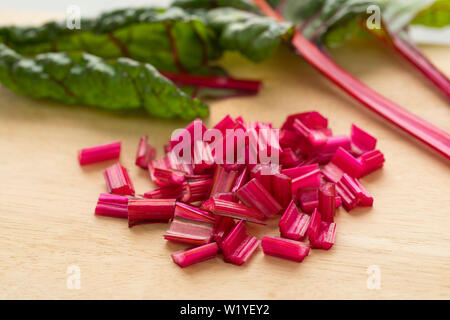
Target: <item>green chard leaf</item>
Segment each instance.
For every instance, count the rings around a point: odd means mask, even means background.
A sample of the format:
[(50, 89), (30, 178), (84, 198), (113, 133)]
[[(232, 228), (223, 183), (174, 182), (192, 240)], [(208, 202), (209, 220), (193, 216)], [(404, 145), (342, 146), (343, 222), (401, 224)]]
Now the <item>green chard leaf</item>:
[(253, 13), (232, 8), (217, 8), (206, 12), (205, 17), (207, 24), (217, 32), (222, 49), (239, 51), (243, 55), (251, 60), (258, 62), (268, 58), (277, 48), (283, 39), (287, 40), (293, 35), (293, 27), (291, 23), (281, 23), (271, 18), (259, 16)]
[(151, 8), (133, 8), (118, 10), (102, 14), (98, 18), (81, 20), (81, 29), (71, 30), (66, 26), (66, 22), (51, 22), (38, 27), (0, 27), (0, 39), (11, 48), (22, 54), (31, 55), (52, 51), (64, 52), (83, 51), (107, 59), (126, 57), (136, 60), (150, 63), (159, 70), (166, 71), (191, 71), (202, 67), (207, 61), (217, 59), (221, 56), (222, 52), (218, 46), (215, 32), (205, 24), (201, 17), (189, 13), (178, 7), (173, 7), (166, 10)]
[(450, 0), (435, 0), (432, 5), (424, 9), (418, 13), (412, 22), (412, 24), (423, 25), (428, 27), (439, 28), (445, 27), (450, 25)]
[(367, 8), (371, 5), (377, 5), (381, 7), (385, 5), (386, 0), (288, 0), (283, 5), (281, 11), (283, 16), (289, 21), (291, 21), (301, 26), (302, 34), (313, 42), (335, 46), (340, 44), (355, 36), (360, 36), (364, 34), (361, 30), (360, 21), (367, 16)]
[(383, 20), (385, 27), (389, 29), (389, 31), (393, 33), (397, 33), (404, 30), (411, 22), (418, 13), (432, 4), (434, 0), (390, 0), (387, 4), (383, 9), (382, 14)]
[(184, 10), (178, 7), (172, 7), (166, 10), (150, 8), (124, 9), (106, 13), (94, 19), (83, 19), (79, 30), (70, 30), (64, 22), (51, 22), (38, 27), (0, 27), (0, 82), (15, 92), (38, 98), (49, 98), (66, 103), (91, 105), (111, 110), (123, 110), (144, 108), (152, 115), (165, 118), (178, 117), (189, 119), (208, 116), (208, 108), (199, 99), (191, 99), (190, 95), (222, 96), (237, 93), (220, 90), (202, 90), (186, 87), (179, 88), (159, 72), (166, 74), (175, 73), (188, 73), (202, 75), (210, 75), (216, 72), (209, 62), (220, 57), (224, 50), (235, 50), (254, 61), (260, 61), (269, 57), (283, 40), (292, 36), (293, 28), (290, 23), (280, 23), (270, 18), (262, 17), (254, 13), (233, 8), (197, 9)]
[(383, 25), (391, 33), (402, 33), (408, 25), (412, 23), (436, 27), (442, 27), (450, 24), (450, 0), (335, 0), (288, 0), (283, 3), (281, 8), (281, 2), (273, 6), (280, 6), (282, 15), (288, 20), (302, 27), (302, 34), (314, 42), (323, 43), (329, 46), (337, 46), (353, 38), (362, 38), (368, 35), (362, 27), (368, 15), (367, 10), (370, 5), (377, 5), (381, 10)]
[(105, 60), (89, 54), (73, 52), (67, 53), (48, 53), (40, 54), (32, 58), (23, 57), (5, 45), (0, 43), (0, 80), (4, 85), (17, 93), (37, 98), (49, 98), (71, 104), (83, 104), (95, 106), (110, 110), (127, 110), (143, 108), (151, 115), (165, 118), (180, 117), (186, 119), (208, 116), (208, 107), (196, 99), (192, 99), (159, 73), (154, 67), (149, 64), (136, 62), (128, 58), (120, 58), (112, 60)]

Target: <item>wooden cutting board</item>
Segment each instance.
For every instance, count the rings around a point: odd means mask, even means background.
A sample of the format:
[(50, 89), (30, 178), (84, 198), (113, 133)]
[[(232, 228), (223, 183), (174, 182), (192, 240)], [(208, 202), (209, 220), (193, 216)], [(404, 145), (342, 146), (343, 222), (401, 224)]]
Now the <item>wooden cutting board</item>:
[[(183, 121), (166, 121), (150, 118), (142, 114), (116, 114), (82, 106), (71, 106), (19, 96), (0, 86), (0, 298), (91, 299), (114, 298), (157, 299), (315, 299), (450, 298), (450, 177), (449, 162), (376, 116), (341, 92), (305, 62), (286, 49), (281, 49), (273, 58), (259, 65), (233, 54), (227, 54), (221, 63), (236, 76), (262, 79), (265, 86), (257, 97), (230, 99), (211, 103), (211, 116), (205, 123), (212, 125), (228, 113), (234, 117), (241, 115), (247, 120), (270, 121), (279, 127), (288, 114), (315, 109), (329, 118), (330, 125), (336, 134), (348, 134), (351, 123), (356, 123), (375, 135), (386, 158), (385, 168), (362, 179), (375, 200), (374, 208), (346, 212), (340, 209), (337, 215), (338, 232), (335, 246), (329, 251), (314, 250), (302, 264), (265, 256), (259, 251), (242, 268), (224, 263), (221, 257), (183, 269), (173, 263), (169, 254), (185, 246), (166, 242), (162, 236), (167, 227), (165, 223), (128, 228), (126, 221), (95, 217), (93, 212), (98, 195), (106, 190), (102, 172), (111, 162), (79, 167), (76, 155), (79, 148), (116, 140), (123, 142), (121, 161), (129, 169), (138, 193), (152, 189), (147, 173), (133, 164), (139, 137), (146, 134), (160, 154), (172, 131), (185, 125)], [(448, 102), (409, 66), (382, 46), (369, 42), (332, 51), (337, 61), (367, 84), (413, 112), (445, 129), (450, 131), (450, 110)], [(421, 47), (439, 68), (450, 75), (450, 47)], [(32, 23), (41, 21), (52, 16), (1, 10), (1, 23)], [(276, 221), (272, 221), (267, 228), (250, 226), (250, 232), (258, 236), (277, 235)], [(68, 278), (78, 269), (80, 273), (80, 290), (67, 287)], [(380, 289), (372, 289), (366, 284), (377, 275), (367, 273), (367, 269), (379, 271)]]

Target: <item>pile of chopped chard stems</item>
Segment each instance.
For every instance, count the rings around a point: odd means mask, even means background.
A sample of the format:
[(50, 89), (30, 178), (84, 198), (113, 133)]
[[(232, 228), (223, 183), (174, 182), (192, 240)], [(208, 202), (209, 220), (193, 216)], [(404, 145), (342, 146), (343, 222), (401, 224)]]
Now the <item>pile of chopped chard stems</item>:
[[(328, 124), (328, 120), (315, 111), (290, 115), (279, 130), (275, 130), (272, 124), (254, 121), (247, 122), (241, 117), (234, 119), (227, 115), (211, 129), (206, 128), (201, 119), (196, 119), (179, 134), (174, 136), (165, 147), (165, 155), (157, 160), (155, 148), (150, 145), (147, 137), (143, 136), (139, 141), (135, 164), (143, 169), (148, 170), (150, 179), (158, 188), (141, 194), (137, 194), (127, 169), (118, 162), (105, 170), (104, 175), (108, 192), (100, 194), (95, 210), (97, 216), (127, 219), (129, 227), (152, 223), (170, 223), (163, 239), (186, 244), (186, 249), (172, 253), (173, 261), (182, 268), (221, 255), (225, 262), (240, 265), (246, 263), (261, 245), (264, 254), (299, 262), (303, 261), (311, 249), (328, 250), (334, 245), (336, 237), (335, 211), (341, 206), (348, 211), (361, 207), (373, 207), (373, 198), (361, 182), (361, 178), (381, 168), (385, 160), (383, 155), (376, 147), (377, 140), (370, 134), (353, 124), (349, 135), (334, 135)], [(87, 148), (79, 151), (79, 164), (84, 165), (107, 160), (120, 158), (121, 142), (112, 143)], [(279, 237), (265, 236), (260, 239), (248, 233), (247, 224), (266, 225), (267, 221), (278, 219)], [(187, 154), (192, 161), (184, 161)]]

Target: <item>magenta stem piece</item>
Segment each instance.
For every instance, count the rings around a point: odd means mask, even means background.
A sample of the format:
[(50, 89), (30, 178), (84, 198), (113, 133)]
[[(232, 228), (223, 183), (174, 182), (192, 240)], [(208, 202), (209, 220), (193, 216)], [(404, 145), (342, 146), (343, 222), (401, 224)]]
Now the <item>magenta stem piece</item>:
[(184, 195), (182, 199), (183, 202), (190, 203), (207, 200), (209, 196), (211, 188), (212, 183), (212, 179), (202, 179), (200, 180), (189, 181), (183, 185), (185, 185), (185, 190)]
[(147, 192), (142, 195), (144, 198), (153, 199), (175, 199), (179, 200), (183, 197), (184, 191), (183, 185), (178, 185), (180, 186), (166, 186), (157, 188), (151, 191)]
[(213, 214), (207, 211), (202, 210), (196, 207), (186, 204), (178, 202), (176, 205), (175, 210), (175, 214), (174, 212), (175, 217), (183, 218), (207, 223), (214, 223), (215, 219), (215, 218)]
[(207, 76), (195, 75), (183, 73), (176, 73), (162, 72), (163, 75), (169, 79), (177, 84), (187, 86), (204, 87), (208, 88), (229, 89), (233, 90), (246, 91), (250, 93), (255, 94), (259, 92), (261, 86), (261, 82), (254, 80), (236, 79), (231, 77), (215, 76)]
[(261, 246), (265, 255), (269, 255), (297, 262), (302, 262), (308, 255), (310, 251), (310, 247), (306, 244), (301, 242), (277, 237), (270, 237), (264, 236), (261, 242)]
[(256, 237), (247, 234), (246, 227), (243, 221), (240, 221), (236, 226), (227, 236), (224, 240), (222, 244), (222, 249), (224, 256), (225, 261), (233, 264), (240, 265), (248, 261), (248, 260), (258, 247), (260, 242)]
[(292, 198), (291, 182), (291, 178), (285, 175), (280, 173), (281, 174), (275, 174), (272, 178), (272, 193), (275, 199), (279, 202), (283, 209), (287, 207), (289, 204)]
[(320, 212), (316, 209), (315, 208), (310, 218), (310, 223), (307, 230), (307, 234), (309, 238), (310, 241), (314, 241), (318, 236), (320, 229), (321, 220), (321, 216)]
[(336, 224), (323, 221), (320, 224), (319, 230), (316, 237), (311, 240), (310, 238), (310, 242), (311, 248), (316, 249), (321, 249), (328, 250), (332, 247), (335, 242), (336, 232)]
[(267, 217), (273, 216), (278, 213), (282, 210), (282, 206), (278, 202), (263, 186), (255, 177), (237, 191), (237, 195), (241, 201), (245, 204), (254, 208), (261, 212)]
[(281, 170), (281, 173), (293, 179), (304, 175), (310, 172), (312, 172), (318, 169), (319, 169), (319, 167), (317, 163), (313, 164), (307, 165), (291, 168)]
[(358, 206), (373, 206), (373, 198), (357, 178), (353, 178), (346, 174), (345, 173), (336, 185), (336, 191), (341, 198), (343, 207), (348, 211), (352, 210)]
[(321, 177), (321, 173), (320, 169), (316, 169), (307, 173), (292, 179), (291, 186), (292, 194), (297, 194), (299, 189), (308, 188), (316, 188), (320, 186)]
[(212, 240), (213, 223), (208, 223), (195, 221), (178, 217), (175, 217), (171, 224), (169, 229), (164, 235), (164, 239), (171, 241), (185, 243), (193, 245), (203, 245), (208, 243)]
[(128, 224), (130, 228), (137, 225), (144, 224), (159, 222), (169, 222), (174, 216), (176, 201), (175, 199), (134, 199), (128, 201)]
[(126, 219), (128, 218), (128, 210), (127, 208), (129, 199), (127, 197), (118, 195), (101, 193), (99, 197), (95, 210), (95, 215)]
[(365, 153), (361, 155), (358, 159), (358, 160), (361, 164), (361, 172), (360, 177), (362, 177), (382, 167), (385, 161), (384, 155), (378, 150), (373, 150)]
[(105, 169), (104, 175), (108, 190), (111, 193), (121, 195), (129, 195), (134, 196), (135, 192), (134, 187), (128, 173), (128, 170), (121, 165), (119, 162)]
[(174, 262), (183, 268), (199, 262), (214, 258), (217, 254), (219, 249), (218, 244), (214, 242), (207, 244), (201, 246), (186, 250), (182, 250), (175, 252), (171, 255)]
[(210, 197), (214, 197), (218, 193), (230, 192), (233, 187), (236, 178), (238, 174), (238, 171), (230, 170), (226, 170), (222, 165), (218, 165), (216, 168), (213, 179), (213, 183), (211, 189)]
[(121, 141), (114, 142), (95, 146), (82, 149), (78, 153), (78, 158), (80, 165), (85, 165), (98, 162), (114, 159), (118, 159), (120, 157), (121, 147)]
[(293, 127), (294, 131), (302, 137), (306, 139), (311, 146), (316, 147), (321, 146), (325, 144), (327, 140), (327, 136), (325, 135), (323, 131), (308, 128), (301, 120), (297, 119), (295, 119), (293, 125)]
[(352, 156), (349, 152), (344, 149), (340, 147), (333, 156), (330, 163), (322, 168), (322, 172), (326, 177), (329, 180), (335, 183), (339, 181), (343, 174), (346, 173), (353, 177), (360, 177), (363, 170), (361, 162), (357, 159)]
[(233, 230), (236, 225), (236, 224), (233, 218), (222, 216), (217, 216), (216, 224), (214, 229), (213, 234), (214, 239), (218, 244), (221, 247), (223, 241), (228, 234)]
[(217, 215), (225, 216), (250, 222), (260, 224), (266, 224), (262, 221), (265, 219), (265, 215), (256, 209), (242, 204), (215, 198), (210, 198), (212, 199), (207, 200), (204, 204), (210, 211)]
[(140, 167), (147, 170), (149, 162), (155, 158), (156, 154), (156, 149), (150, 146), (148, 142), (148, 137), (143, 135), (140, 139), (136, 156), (135, 164)]
[(336, 206), (335, 201), (336, 194), (335, 193), (335, 183), (325, 183), (319, 187), (318, 198), (318, 209), (322, 216), (322, 220), (326, 222), (334, 222), (335, 210)]
[(376, 146), (377, 139), (367, 132), (360, 128), (354, 124), (352, 124), (350, 137), (352, 146), (352, 152), (358, 156), (366, 152), (374, 150)]
[(300, 214), (297, 207), (293, 201), (291, 201), (285, 212), (279, 222), (280, 233), (282, 237), (294, 240), (302, 240), (305, 236), (309, 225), (310, 219), (309, 215), (304, 214)]

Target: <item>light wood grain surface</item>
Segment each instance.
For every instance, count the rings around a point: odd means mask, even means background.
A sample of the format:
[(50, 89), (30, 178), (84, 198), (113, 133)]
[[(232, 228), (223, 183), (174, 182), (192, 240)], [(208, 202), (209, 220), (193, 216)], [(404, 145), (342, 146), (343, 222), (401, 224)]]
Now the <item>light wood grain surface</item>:
[[(257, 65), (233, 54), (227, 54), (221, 63), (236, 76), (264, 79), (264, 88), (258, 97), (230, 99), (211, 103), (211, 117), (205, 121), (212, 125), (227, 114), (234, 116), (243, 115), (245, 119), (271, 121), (279, 127), (288, 114), (309, 110), (317, 110), (327, 116), (335, 133), (348, 134), (351, 123), (356, 123), (376, 136), (387, 160), (383, 169), (364, 178), (363, 182), (375, 199), (374, 208), (353, 210), (350, 214), (340, 209), (337, 215), (338, 232), (335, 246), (329, 251), (316, 250), (301, 264), (265, 256), (259, 250), (246, 265), (239, 267), (224, 263), (220, 257), (182, 270), (171, 261), (170, 253), (185, 246), (166, 242), (162, 236), (168, 226), (164, 224), (140, 226), (129, 230), (125, 221), (95, 217), (93, 212), (98, 194), (106, 190), (102, 172), (111, 161), (80, 168), (76, 157), (77, 149), (115, 140), (124, 142), (120, 161), (129, 169), (138, 192), (145, 192), (153, 188), (145, 171), (133, 165), (139, 136), (147, 134), (160, 153), (172, 130), (186, 125), (181, 121), (164, 121), (149, 118), (142, 114), (116, 114), (81, 106), (69, 106), (47, 101), (39, 101), (16, 95), (0, 86), (0, 298), (91, 299), (115, 298), (134, 299), (314, 299), (450, 298), (450, 188), (449, 163), (405, 134), (387, 124), (342, 93), (301, 59), (282, 48), (272, 59)], [(338, 62), (375, 89), (419, 115), (441, 127), (450, 130), (450, 105), (411, 68), (380, 45), (365, 43), (354, 46), (334, 50), (333, 55)], [(427, 46), (421, 48), (445, 73), (450, 74), (450, 48)], [(2, 11), (0, 17), (1, 23), (26, 23), (37, 22), (51, 16)], [(381, 270), (381, 290), (367, 289), (367, 268), (373, 264)], [(77, 265), (81, 272), (81, 288), (73, 291), (67, 288), (67, 267)], [(250, 226), (250, 232), (258, 236), (278, 234), (275, 220), (267, 228)]]

